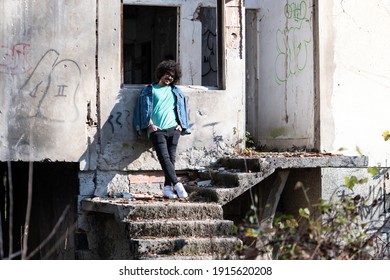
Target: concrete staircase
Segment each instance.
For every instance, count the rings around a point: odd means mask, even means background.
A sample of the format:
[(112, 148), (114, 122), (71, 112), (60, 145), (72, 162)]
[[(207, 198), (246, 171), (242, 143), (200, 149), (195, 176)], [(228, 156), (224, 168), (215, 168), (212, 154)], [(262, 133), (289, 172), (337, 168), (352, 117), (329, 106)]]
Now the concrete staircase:
[[(125, 236), (128, 244), (128, 254), (123, 249), (117, 256), (113, 249), (111, 256), (95, 256), (100, 259), (182, 259), (237, 259), (239, 250), (242, 245), (242, 241), (232, 235), (233, 222), (223, 219), (222, 207), (215, 203), (192, 203), (182, 200), (164, 200), (151, 202), (141, 201), (129, 201), (109, 199), (96, 198), (92, 199), (86, 199), (81, 202), (83, 211), (87, 211), (96, 215), (109, 213), (112, 218), (123, 223), (123, 233), (116, 236)], [(115, 246), (113, 240), (109, 246)], [(103, 245), (108, 242), (98, 242)], [(104, 249), (99, 251), (108, 251)], [(121, 247), (123, 248), (123, 241)]]
[[(251, 188), (264, 180), (273, 174), (288, 171), (294, 169), (339, 168), (354, 168), (367, 166), (368, 162), (368, 158), (363, 156), (339, 156), (316, 154), (315, 153), (303, 155), (292, 155), (277, 153), (266, 153), (261, 157), (235, 157), (221, 158), (219, 161), (219, 166), (224, 167), (213, 171), (207, 170), (198, 174), (202, 180), (210, 180), (210, 185), (203, 188), (208, 191), (214, 193), (214, 201), (222, 205), (225, 205)], [(284, 188), (283, 184), (279, 187)]]
[[(296, 169), (317, 170), (324, 167), (361, 167), (367, 165), (367, 158), (363, 157), (329, 156), (308, 156), (282, 157), (273, 155), (257, 158), (231, 158), (221, 159), (219, 168), (199, 172), (200, 180), (208, 183), (201, 186), (200, 182), (193, 190), (187, 189), (190, 194), (189, 200), (168, 200), (157, 196), (152, 200), (139, 200), (133, 201), (123, 198), (98, 197), (81, 200), (81, 209), (89, 219), (88, 238), (90, 245), (90, 259), (240, 259), (239, 251), (242, 246), (242, 241), (233, 235), (233, 221), (223, 219), (223, 206), (275, 173), (276, 179), (270, 187), (270, 191), (266, 199), (266, 205), (272, 206), (263, 213), (262, 221), (271, 222), (290, 171)], [(314, 177), (320, 177), (318, 172), (313, 172)], [(304, 174), (307, 178), (309, 173)]]

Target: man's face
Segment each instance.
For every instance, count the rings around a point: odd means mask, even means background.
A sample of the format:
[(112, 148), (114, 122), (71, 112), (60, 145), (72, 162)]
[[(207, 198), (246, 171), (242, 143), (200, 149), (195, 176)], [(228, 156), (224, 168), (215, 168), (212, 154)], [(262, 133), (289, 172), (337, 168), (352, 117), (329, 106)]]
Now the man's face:
[(161, 78), (159, 82), (162, 85), (170, 85), (174, 80), (175, 76), (173, 72), (168, 72), (164, 74)]

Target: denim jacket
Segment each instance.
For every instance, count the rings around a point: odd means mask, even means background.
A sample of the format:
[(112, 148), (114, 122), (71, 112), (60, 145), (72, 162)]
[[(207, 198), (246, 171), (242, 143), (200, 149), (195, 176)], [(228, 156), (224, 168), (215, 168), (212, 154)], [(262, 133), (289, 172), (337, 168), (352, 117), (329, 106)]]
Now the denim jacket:
[[(138, 94), (135, 107), (133, 121), (134, 128), (136, 132), (140, 137), (142, 130), (148, 128), (151, 116), (153, 109), (153, 98), (152, 83), (142, 89), (140, 93)], [(192, 133), (189, 127), (187, 107), (185, 94), (177, 87), (171, 84), (172, 91), (175, 95), (177, 100), (176, 113), (179, 123), (183, 129), (181, 133), (183, 135)]]

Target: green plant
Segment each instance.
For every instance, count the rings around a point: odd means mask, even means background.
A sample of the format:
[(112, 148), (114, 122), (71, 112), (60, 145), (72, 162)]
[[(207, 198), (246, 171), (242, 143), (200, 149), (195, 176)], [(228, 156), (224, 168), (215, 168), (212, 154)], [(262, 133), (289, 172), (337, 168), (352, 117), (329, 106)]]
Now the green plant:
[[(245, 148), (239, 151), (239, 155), (240, 154), (251, 156), (255, 152), (256, 148), (256, 142), (253, 136), (247, 131), (245, 131), (245, 135), (236, 142), (239, 143), (245, 143)], [(233, 135), (238, 135), (239, 132), (237, 127), (233, 127)]]
[(251, 225), (257, 225), (259, 224), (258, 213), (259, 202), (258, 199), (258, 195), (256, 194), (253, 195), (251, 191), (251, 198), (252, 202), (250, 206), (250, 210), (246, 213), (245, 218), (246, 221)]
[(385, 130), (382, 134), (383, 137), (385, 141), (388, 141), (390, 138), (390, 131), (389, 130)]
[[(380, 239), (380, 233), (384, 226), (389, 222), (390, 218), (375, 227), (369, 221), (365, 221), (358, 212), (363, 207), (375, 207), (374, 203), (369, 205), (364, 197), (360, 195), (355, 195), (351, 192), (340, 197), (333, 197), (327, 201), (321, 200), (315, 204), (311, 204), (306, 208), (301, 208), (296, 216), (285, 214), (279, 216), (274, 219), (272, 225), (260, 227), (255, 230), (258, 235), (257, 245), (253, 245), (257, 250), (257, 258), (288, 259), (306, 260), (309, 259), (331, 259), (356, 260), (381, 259), (388, 245)], [(350, 177), (347, 188), (353, 190), (355, 184), (364, 182), (365, 180)], [(303, 185), (301, 190), (306, 191)]]
[[(256, 228), (247, 229), (242, 228), (241, 233), (245, 238), (256, 237), (256, 241), (250, 244), (250, 248), (246, 247), (243, 253), (247, 258), (270, 259), (297, 259), (301, 260), (312, 259), (337, 259), (354, 260), (385, 259), (390, 257), (389, 251), (390, 245), (388, 239), (383, 238), (383, 233), (390, 222), (389, 209), (385, 199), (389, 196), (386, 192), (386, 182), (389, 178), (388, 168), (367, 167), (367, 172), (374, 178), (383, 178), (383, 188), (378, 191), (371, 191), (367, 198), (355, 192), (356, 185), (368, 183), (368, 178), (359, 178), (355, 176), (345, 177), (343, 185), (336, 189), (333, 195), (327, 200), (321, 200), (315, 204), (310, 203), (307, 194), (307, 189), (302, 185), (303, 194), (308, 204), (307, 208), (301, 208), (295, 216), (290, 214), (282, 214), (274, 218), (272, 225), (266, 224), (261, 224)], [(386, 130), (382, 135), (385, 141), (390, 140), (390, 131)], [(248, 212), (247, 217), (249, 224), (254, 219), (253, 212)], [(372, 216), (364, 215), (367, 213), (375, 213), (379, 219), (372, 219)], [(362, 154), (360, 149), (356, 146), (357, 153)]]
[(322, 201), (315, 207), (323, 214), (318, 218), (314, 218), (308, 209), (300, 209), (298, 218), (282, 219), (275, 220), (273, 231), (273, 237), (268, 244), (273, 247), (277, 246), (278, 250), (274, 257), (281, 259), (368, 259), (378, 258), (381, 253), (375, 243), (378, 231), (370, 234), (366, 223), (360, 219), (357, 209), (358, 205), (364, 202), (360, 196), (347, 197), (339, 201), (330, 202)]
[(246, 131), (245, 134), (245, 136), (243, 140), (245, 141), (246, 145), (246, 147), (254, 147), (255, 145), (255, 141), (254, 137), (249, 133), (251, 132)]

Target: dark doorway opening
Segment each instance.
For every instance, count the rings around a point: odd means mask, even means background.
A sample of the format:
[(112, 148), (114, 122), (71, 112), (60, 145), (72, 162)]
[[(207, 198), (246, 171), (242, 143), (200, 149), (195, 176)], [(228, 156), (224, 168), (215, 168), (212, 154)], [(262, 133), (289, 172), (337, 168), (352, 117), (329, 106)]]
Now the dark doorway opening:
[(9, 164), (5, 162), (0, 162), (0, 173), (2, 181), (0, 188), (0, 214), (1, 218), (0, 245), (0, 259), (22, 259), (21, 253), (26, 229), (26, 214), (28, 202), (29, 171), (32, 170), (32, 188), (30, 220), (28, 228), (27, 256), (31, 259), (75, 259), (74, 232), (76, 227), (77, 209), (77, 198), (79, 191), (79, 182), (78, 177), (79, 163), (51, 162), (33, 162), (31, 170), (28, 162), (13, 162)]
[(177, 7), (171, 7), (145, 6), (131, 5), (123, 5), (123, 48), (124, 84), (147, 84), (155, 80), (154, 70), (158, 64), (165, 59), (177, 60), (177, 44), (178, 40), (177, 31)]

